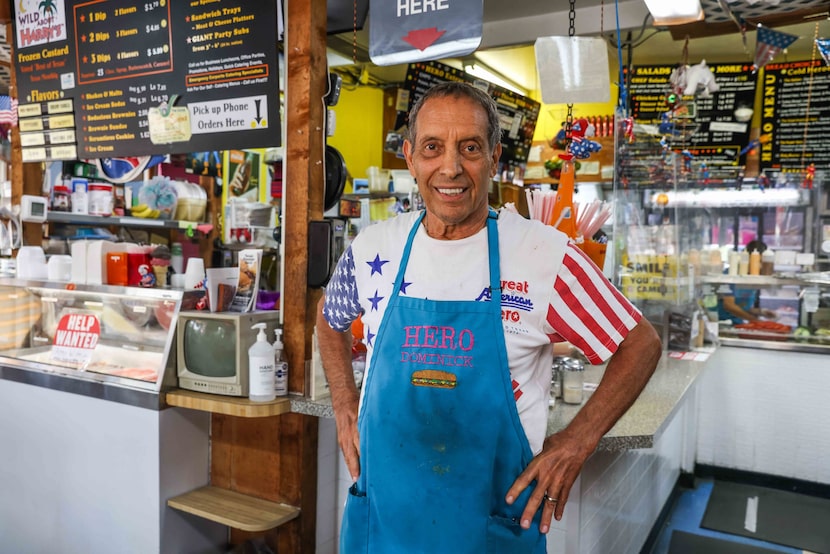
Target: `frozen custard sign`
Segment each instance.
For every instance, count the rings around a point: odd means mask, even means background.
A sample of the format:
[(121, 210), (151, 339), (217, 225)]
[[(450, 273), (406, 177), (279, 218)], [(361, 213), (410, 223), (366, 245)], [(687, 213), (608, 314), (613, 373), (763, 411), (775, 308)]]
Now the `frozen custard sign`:
[(89, 314), (66, 314), (60, 319), (54, 338), (52, 352), (52, 358), (56, 361), (67, 363), (84, 365), (90, 361), (100, 337), (100, 323), (96, 316)]
[(61, 0), (14, 0), (17, 36), (17, 44), (20, 49), (46, 43), (65, 40), (67, 36), (65, 3)]

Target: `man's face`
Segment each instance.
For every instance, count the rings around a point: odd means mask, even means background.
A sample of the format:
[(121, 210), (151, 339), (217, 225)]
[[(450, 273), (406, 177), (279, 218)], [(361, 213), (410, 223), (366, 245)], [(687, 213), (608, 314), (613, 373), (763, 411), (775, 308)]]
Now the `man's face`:
[(482, 228), (487, 217), (489, 184), (496, 173), (498, 158), (501, 152), (500, 143), (492, 153), (488, 144), (487, 117), (484, 109), (468, 98), (438, 97), (429, 99), (422, 107), (417, 118), (415, 144), (405, 141), (403, 151), (410, 171), (416, 180), (427, 209), (427, 228), (430, 235), (451, 239), (463, 238), (472, 235)]

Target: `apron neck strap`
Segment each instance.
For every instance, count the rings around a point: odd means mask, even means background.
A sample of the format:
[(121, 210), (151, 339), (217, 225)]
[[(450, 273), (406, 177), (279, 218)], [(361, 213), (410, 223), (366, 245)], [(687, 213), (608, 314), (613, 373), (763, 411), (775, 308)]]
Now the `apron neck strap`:
[[(488, 262), (491, 302), (496, 312), (501, 313), (501, 295), (498, 238), (498, 230), (497, 226), (498, 214), (494, 209), (488, 207), (488, 215), (486, 223), (488, 238)], [(410, 255), (415, 236), (427, 212), (423, 209), (409, 233), (402, 255), (392, 294), (393, 298), (399, 294)]]

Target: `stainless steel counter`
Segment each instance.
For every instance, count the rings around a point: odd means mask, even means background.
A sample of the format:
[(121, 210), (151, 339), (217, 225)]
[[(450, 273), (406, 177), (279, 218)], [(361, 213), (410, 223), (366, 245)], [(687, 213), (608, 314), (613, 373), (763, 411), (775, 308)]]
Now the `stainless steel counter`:
[[(636, 402), (599, 443), (598, 450), (617, 451), (652, 447), (655, 439), (663, 430), (668, 421), (682, 402), (705, 366), (705, 362), (682, 360), (669, 357), (669, 352), (664, 352), (653, 376)], [(564, 404), (559, 398), (549, 413), (547, 430), (549, 435), (564, 429), (576, 414), (581, 406)], [(299, 397), (291, 397), (291, 411), (298, 413), (319, 417), (334, 417), (330, 399), (312, 401)], [(599, 383), (606, 366), (586, 366), (585, 375), (585, 383)], [(590, 393), (585, 392), (585, 400), (589, 397)]]

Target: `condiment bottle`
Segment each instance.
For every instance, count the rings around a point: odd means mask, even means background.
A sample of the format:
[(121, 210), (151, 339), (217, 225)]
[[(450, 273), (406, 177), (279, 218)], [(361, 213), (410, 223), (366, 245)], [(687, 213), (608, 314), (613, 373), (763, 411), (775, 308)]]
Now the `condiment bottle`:
[(774, 263), (775, 255), (772, 250), (766, 249), (761, 256), (761, 266), (760, 275), (772, 275), (774, 272)]
[(728, 275), (738, 275), (739, 269), (740, 256), (738, 252), (734, 251), (730, 251), (729, 256), (729, 262)]
[(739, 253), (738, 275), (745, 276), (749, 274), (749, 255), (745, 250)]
[(761, 265), (761, 254), (757, 250), (753, 250), (749, 256), (749, 275), (760, 275)]

